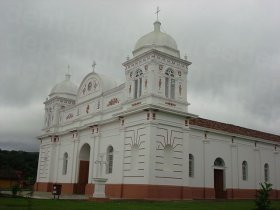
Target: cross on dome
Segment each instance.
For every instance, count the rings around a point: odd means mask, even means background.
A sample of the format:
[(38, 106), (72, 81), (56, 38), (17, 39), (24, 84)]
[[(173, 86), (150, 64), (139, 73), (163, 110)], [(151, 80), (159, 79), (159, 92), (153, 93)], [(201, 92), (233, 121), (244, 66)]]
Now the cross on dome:
[(158, 6), (157, 5), (157, 10), (155, 14), (157, 15), (157, 22), (158, 20), (158, 14), (160, 11)]
[(96, 62), (93, 60), (93, 62), (92, 67), (94, 73), (95, 70)]
[(159, 11), (160, 13), (159, 7), (157, 7), (157, 11), (154, 13), (157, 15), (157, 19), (154, 23), (154, 31), (156, 32), (160, 32), (160, 28), (161, 24), (159, 20), (158, 19)]
[(70, 72), (70, 66), (69, 63), (67, 68), (68, 68), (67, 74), (64, 76), (66, 76), (66, 80), (70, 80), (71, 75)]

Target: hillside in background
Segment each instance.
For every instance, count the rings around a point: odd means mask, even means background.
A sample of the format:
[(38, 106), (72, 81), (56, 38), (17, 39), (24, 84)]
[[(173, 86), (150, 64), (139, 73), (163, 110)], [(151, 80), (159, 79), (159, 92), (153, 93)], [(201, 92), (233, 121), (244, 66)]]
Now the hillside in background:
[(10, 173), (8, 172), (15, 171), (21, 171), (23, 176), (23, 179), (30, 184), (34, 183), (36, 179), (37, 167), (38, 161), (38, 157), (39, 153), (37, 152), (33, 152), (15, 151), (11, 151), (1, 150), (0, 148), (0, 171)]

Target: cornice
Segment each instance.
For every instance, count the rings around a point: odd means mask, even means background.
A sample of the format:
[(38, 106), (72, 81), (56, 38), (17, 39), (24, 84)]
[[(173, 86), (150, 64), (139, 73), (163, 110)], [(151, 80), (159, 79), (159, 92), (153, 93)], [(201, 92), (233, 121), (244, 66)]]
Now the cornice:
[(200, 130), (203, 131), (207, 131), (211, 133), (219, 134), (227, 136), (232, 136), (256, 142), (260, 142), (270, 144), (276, 145), (280, 145), (279, 142), (272, 141), (264, 139), (253, 137), (242, 135), (234, 133), (232, 133), (224, 131), (217, 130), (209, 128), (207, 128), (200, 126), (190, 124), (190, 129)]

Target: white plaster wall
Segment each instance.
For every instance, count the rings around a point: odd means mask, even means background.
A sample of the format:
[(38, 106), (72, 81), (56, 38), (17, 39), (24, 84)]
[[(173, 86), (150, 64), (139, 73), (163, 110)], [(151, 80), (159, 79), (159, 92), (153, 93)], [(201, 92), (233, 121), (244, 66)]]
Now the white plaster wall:
[[(255, 151), (254, 150), (254, 143), (249, 141), (245, 141), (244, 139), (238, 139), (237, 141), (236, 139), (237, 149), (237, 160), (235, 160), (238, 164), (237, 163), (238, 177), (238, 181), (234, 186), (234, 188), (247, 189), (254, 189), (257, 187), (256, 184), (257, 177), (256, 176), (256, 163), (254, 155)], [(243, 161), (247, 161), (248, 167), (248, 176), (247, 180), (243, 180), (242, 173), (242, 163)]]
[[(71, 179), (72, 173), (73, 167), (72, 169), (74, 159), (73, 154), (74, 147), (71, 135), (65, 135), (60, 138), (60, 142), (59, 155), (57, 159), (57, 165), (58, 167), (56, 168), (55, 175), (56, 175), (55, 182), (62, 183), (71, 183)], [(68, 159), (67, 170), (66, 174), (63, 174), (63, 158), (65, 153), (69, 154), (68, 155)]]
[[(269, 171), (270, 177), (269, 182), (273, 184), (273, 189), (279, 189), (279, 180), (278, 178), (280, 173), (278, 165), (279, 165), (279, 153), (274, 151), (274, 145), (266, 143), (258, 143), (256, 148), (254, 142), (254, 141), (243, 138), (234, 138), (234, 142), (232, 144), (230, 135), (216, 134), (208, 132), (206, 140), (204, 137), (204, 130), (191, 130), (191, 135), (189, 141), (189, 150), (194, 156), (194, 177), (189, 179), (189, 185), (193, 187), (204, 187), (204, 176), (205, 178), (205, 187), (214, 187), (214, 162), (216, 158), (221, 157), (225, 163), (225, 188), (244, 189), (259, 189), (259, 183), (264, 181), (264, 164), (269, 163)], [(245, 159), (248, 164), (248, 180), (244, 181), (242, 178), (242, 163)], [(205, 157), (205, 167), (204, 164), (203, 157)]]
[[(127, 184), (148, 184), (149, 161), (149, 148), (150, 144), (149, 140), (149, 127), (146, 123), (146, 125), (137, 125), (128, 127), (124, 131), (124, 151), (123, 174), (123, 182)], [(138, 149), (136, 158), (136, 160), (132, 161), (133, 156), (132, 151), (132, 145), (138, 145)]]
[[(190, 134), (189, 145), (189, 153), (188, 153), (185, 161), (187, 162), (187, 177), (184, 177), (190, 181), (186, 183), (188, 184), (186, 185), (193, 187), (204, 187), (204, 162), (205, 160), (203, 152), (203, 146), (205, 146), (203, 142), (204, 137), (202, 131), (201, 133), (197, 132), (192, 132), (191, 136)], [(190, 152), (194, 157), (194, 176), (190, 178), (189, 177), (189, 158), (188, 156)]]
[[(151, 144), (155, 146), (151, 147), (153, 151), (151, 155), (154, 162), (155, 163), (154, 168), (154, 179), (153, 177), (154, 184), (167, 185), (182, 185), (183, 181), (183, 167), (184, 163), (183, 150), (183, 133), (181, 128), (171, 127), (164, 125), (157, 125), (153, 127), (154, 134), (154, 138), (151, 139)], [(170, 155), (166, 155), (164, 149), (168, 145), (172, 145), (173, 149)]]
[[(119, 123), (120, 122), (115, 122), (117, 123), (111, 123), (108, 125), (103, 125), (101, 126), (100, 145), (100, 153), (101, 153), (105, 154), (104, 159), (105, 160), (106, 160), (106, 156), (107, 148), (110, 146), (114, 147), (113, 148), (113, 169), (111, 174), (107, 174), (106, 171), (106, 167), (103, 167), (103, 172), (104, 177), (108, 178), (107, 184), (108, 183), (120, 183), (121, 181), (121, 173), (123, 158), (123, 152), (122, 154), (123, 146), (123, 139), (120, 138)], [(95, 168), (96, 170), (96, 165)]]

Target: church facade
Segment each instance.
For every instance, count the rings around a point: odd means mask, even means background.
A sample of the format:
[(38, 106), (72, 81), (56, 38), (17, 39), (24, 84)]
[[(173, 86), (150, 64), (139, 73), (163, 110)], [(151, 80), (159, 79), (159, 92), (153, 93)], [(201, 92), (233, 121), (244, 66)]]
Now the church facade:
[(154, 24), (154, 30), (138, 40), (133, 51), (133, 57), (123, 63), (126, 81), (119, 85), (112, 79), (93, 70), (85, 76), (79, 87), (72, 83), (68, 73), (64, 81), (54, 86), (45, 102), (45, 112), (44, 127), (38, 139), (40, 143), (40, 151), (35, 191), (51, 192), (53, 184), (57, 183), (62, 184), (62, 194), (85, 194), (91, 196), (95, 190), (95, 178), (107, 178), (105, 188), (106, 196), (110, 198), (143, 199), (206, 199), (225, 198), (229, 199), (254, 198), (260, 182), (268, 182), (273, 184), (272, 198), (280, 198), (280, 136), (200, 118), (196, 115), (188, 112), (187, 87), (187, 76), (190, 63), (186, 58), (182, 59), (175, 40), (170, 36), (160, 30), (161, 23), (157, 20)]

